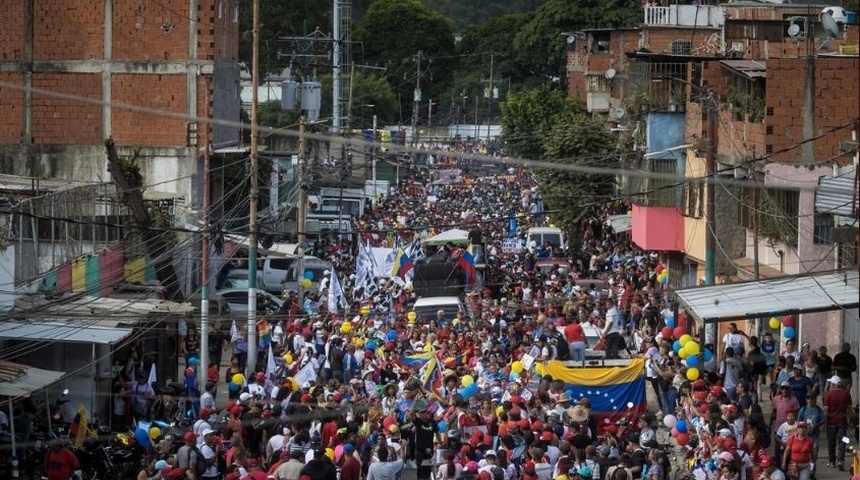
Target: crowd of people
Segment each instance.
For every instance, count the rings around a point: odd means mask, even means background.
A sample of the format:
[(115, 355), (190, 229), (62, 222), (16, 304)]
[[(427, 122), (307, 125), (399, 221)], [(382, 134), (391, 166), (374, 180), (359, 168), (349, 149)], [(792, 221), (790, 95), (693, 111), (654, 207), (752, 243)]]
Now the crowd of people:
[[(700, 480), (807, 480), (825, 468), (843, 469), (852, 461), (842, 440), (854, 415), (849, 387), (858, 365), (847, 344), (832, 360), (825, 348), (795, 347), (767, 329), (760, 339), (733, 326), (723, 338), (701, 350), (701, 376), (693, 379), (674, 342), (683, 334), (698, 335), (700, 326), (668, 297), (668, 286), (659, 278), (667, 266), (659, 254), (643, 251), (606, 224), (607, 215), (626, 212), (627, 206), (616, 201), (590, 211), (567, 251), (527, 243), (525, 233), (530, 226), (550, 224), (552, 218), (539, 215), (540, 195), (529, 174), (514, 169), (481, 178), (461, 171), (454, 183), (412, 177), (355, 222), (362, 241), (385, 247), (422, 238), (454, 226), (477, 232), (487, 256), (486, 282), (469, 291), (469, 308), (427, 319), (409, 315), (408, 304), (414, 292), (407, 278), (374, 284), (375, 292), (355, 280), (356, 253), (345, 242), (329, 241), (316, 253), (331, 260), (349, 305), (346, 312), (328, 312), (328, 278), (317, 295), (287, 302), (286, 317), (271, 321), (271, 336), (261, 335), (258, 365), (243, 364), (248, 345), (240, 328), (226, 340), (234, 355), (226, 372), (216, 360), (205, 371), (208, 380), (188, 432), (180, 436), (156, 435), (137, 478), (324, 480), (397, 480), (406, 469), (415, 469), (418, 480), (663, 480), (690, 477)], [(588, 397), (572, 398), (564, 382), (547, 374), (542, 365), (551, 359), (581, 361), (597, 353), (607, 358), (643, 358), (647, 380), (657, 399), (654, 408), (602, 422)], [(538, 269), (537, 258), (545, 247), (560, 263)], [(422, 253), (456, 256), (458, 247), (449, 244)], [(194, 385), (199, 367), (190, 356), (186, 373)], [(817, 462), (821, 442), (826, 442), (827, 466)], [(427, 367), (438, 363), (438, 376), (427, 375)], [(228, 402), (218, 402), (219, 391), (228, 390)], [(517, 219), (517, 228), (510, 229), (509, 213)], [(523, 241), (511, 250), (510, 236)], [(561, 256), (571, 265), (562, 269)]]

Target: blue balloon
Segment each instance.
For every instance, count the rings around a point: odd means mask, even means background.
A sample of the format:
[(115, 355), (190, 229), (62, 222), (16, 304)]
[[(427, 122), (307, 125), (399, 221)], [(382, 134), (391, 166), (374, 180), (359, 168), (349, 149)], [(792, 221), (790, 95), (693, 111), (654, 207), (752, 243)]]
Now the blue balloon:
[(687, 433), (688, 429), (688, 427), (685, 421), (686, 420), (679, 419), (676, 424), (675, 428), (678, 433)]
[(445, 433), (448, 431), (448, 427), (447, 422), (443, 421), (439, 421), (438, 425), (438, 429), (440, 433)]
[(682, 346), (682, 345), (679, 340), (675, 340), (673, 344), (673, 350), (677, 353), (681, 350)]
[(518, 372), (512, 371), (510, 373), (510, 380), (515, 380), (519, 378), (520, 376), (520, 374)]
[(667, 327), (674, 329), (676, 327), (676, 323), (674, 317), (667, 317), (665, 321)]
[(716, 465), (714, 461), (713, 460), (709, 460), (706, 465), (708, 469), (712, 471), (716, 470)]
[(137, 444), (146, 449), (148, 449), (152, 447), (151, 441), (148, 430), (144, 430), (143, 428), (138, 427), (135, 431), (134, 436)]
[(388, 330), (387, 337), (388, 341), (396, 341), (398, 336), (396, 331), (394, 330), (390, 330), (389, 332)]
[(314, 274), (312, 270), (306, 270), (303, 275), (303, 278), (310, 280), (313, 280), (314, 278)]
[(705, 349), (703, 356), (705, 362), (710, 362), (713, 358), (713, 353), (711, 350), (707, 349)]
[(785, 327), (783, 330), (783, 335), (788, 339), (792, 339), (795, 337), (796, 331), (794, 327)]
[(686, 363), (687, 367), (692, 368), (696, 368), (700, 365), (699, 358), (696, 356), (691, 356), (693, 355), (686, 357)]
[(468, 386), (462, 389), (460, 393), (463, 397), (465, 399), (467, 399), (473, 396), (478, 392), (478, 388), (477, 384), (473, 383)]
[(236, 392), (238, 391), (240, 387), (239, 385), (234, 383), (231, 380), (228, 385), (228, 390), (231, 392)]

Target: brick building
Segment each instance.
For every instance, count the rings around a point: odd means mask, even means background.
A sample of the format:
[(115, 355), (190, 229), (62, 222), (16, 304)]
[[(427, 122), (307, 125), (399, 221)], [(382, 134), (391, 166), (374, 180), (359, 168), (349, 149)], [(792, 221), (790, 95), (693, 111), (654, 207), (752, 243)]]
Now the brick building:
[[(140, 169), (147, 183), (159, 183), (158, 190), (175, 192), (189, 201), (197, 197), (195, 181), (202, 146), (206, 143), (206, 130), (197, 126), (192, 117), (204, 116), (233, 121), (239, 121), (238, 0), (163, 0), (159, 2), (64, 0), (0, 0), (5, 19), (0, 27), (0, 109), (0, 173), (49, 178), (107, 180), (103, 139), (113, 137), (123, 154), (138, 148)], [(238, 128), (213, 126), (208, 142), (215, 148), (233, 146), (239, 142)], [(121, 105), (132, 105), (140, 110), (128, 110)]]

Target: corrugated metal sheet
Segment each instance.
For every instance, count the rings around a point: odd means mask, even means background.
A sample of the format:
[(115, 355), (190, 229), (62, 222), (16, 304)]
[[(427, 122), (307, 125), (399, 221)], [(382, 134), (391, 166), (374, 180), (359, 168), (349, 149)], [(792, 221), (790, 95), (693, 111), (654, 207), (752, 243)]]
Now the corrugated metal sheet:
[(111, 344), (123, 339), (132, 333), (132, 329), (126, 328), (117, 328), (78, 321), (73, 322), (57, 321), (29, 322), (15, 321), (6, 321), (0, 324), (0, 338), (19, 340), (57, 341), (58, 342)]
[(835, 177), (824, 177), (819, 180), (819, 185), (816, 190), (815, 203), (815, 209), (816, 213), (827, 213), (844, 216), (853, 217), (857, 207), (858, 200), (856, 186), (856, 169), (845, 174)]
[(790, 313), (800, 313), (857, 308), (860, 303), (860, 290), (858, 290), (858, 273), (855, 269), (846, 271), (828, 272), (788, 276), (769, 280), (744, 282), (678, 290), (676, 294), (694, 316), (709, 322), (737, 319), (764, 317)]
[(721, 64), (738, 73), (746, 76), (750, 78), (766, 77), (766, 62), (764, 62), (753, 60), (722, 60)]
[(0, 396), (9, 397), (17, 397), (24, 396), (51, 384), (60, 379), (64, 374), (64, 372), (44, 370), (24, 365), (4, 361), (0, 361)]

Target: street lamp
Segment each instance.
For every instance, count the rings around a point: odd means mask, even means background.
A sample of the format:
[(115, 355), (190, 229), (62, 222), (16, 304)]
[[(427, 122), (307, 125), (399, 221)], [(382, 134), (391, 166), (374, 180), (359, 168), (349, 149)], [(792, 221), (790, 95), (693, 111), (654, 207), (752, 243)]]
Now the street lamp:
[(462, 120), (461, 124), (465, 125), (466, 121), (466, 111), (465, 109), (466, 101), (468, 98), (464, 91), (460, 93), (462, 104), (461, 110)]

